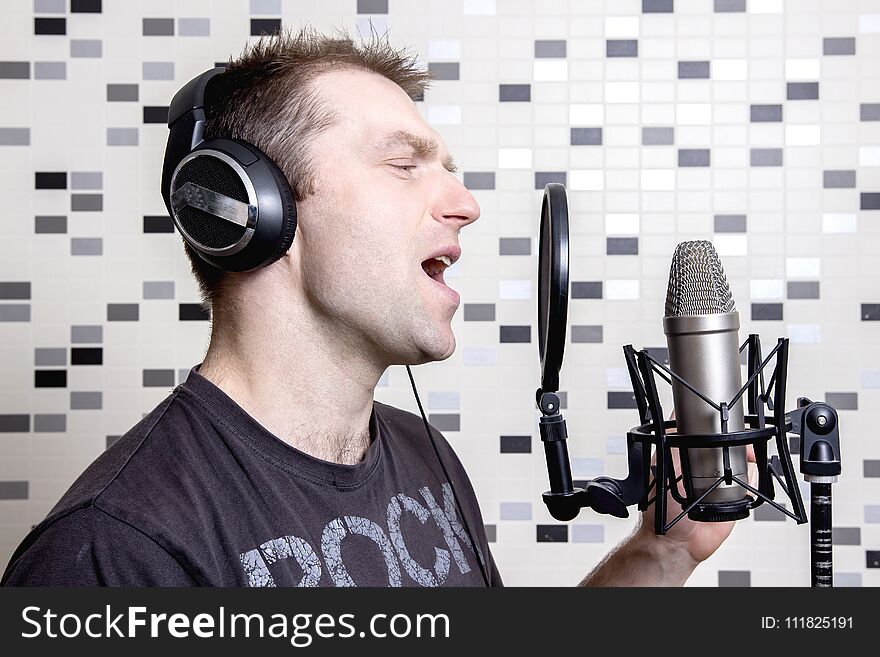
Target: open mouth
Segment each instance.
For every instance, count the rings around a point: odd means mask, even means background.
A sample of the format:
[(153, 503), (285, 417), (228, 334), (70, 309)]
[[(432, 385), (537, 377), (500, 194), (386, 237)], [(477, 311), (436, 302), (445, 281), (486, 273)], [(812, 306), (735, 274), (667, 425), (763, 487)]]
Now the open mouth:
[(428, 277), (441, 284), (445, 285), (444, 272), (451, 264), (451, 259), (447, 256), (440, 256), (427, 259), (420, 264)]

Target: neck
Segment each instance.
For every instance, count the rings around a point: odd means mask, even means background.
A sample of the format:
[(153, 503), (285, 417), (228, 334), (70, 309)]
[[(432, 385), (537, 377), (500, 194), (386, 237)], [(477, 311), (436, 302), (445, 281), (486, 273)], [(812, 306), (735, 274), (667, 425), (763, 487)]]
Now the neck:
[(265, 428), (290, 445), (316, 458), (341, 464), (354, 464), (362, 461), (370, 442), (369, 422), (372, 410), (374, 389), (386, 366), (375, 359), (371, 359), (341, 331), (334, 331), (302, 312), (295, 317), (282, 317), (268, 305), (249, 304), (249, 313), (229, 313), (230, 317), (215, 317), (210, 344), (199, 373), (221, 389)]

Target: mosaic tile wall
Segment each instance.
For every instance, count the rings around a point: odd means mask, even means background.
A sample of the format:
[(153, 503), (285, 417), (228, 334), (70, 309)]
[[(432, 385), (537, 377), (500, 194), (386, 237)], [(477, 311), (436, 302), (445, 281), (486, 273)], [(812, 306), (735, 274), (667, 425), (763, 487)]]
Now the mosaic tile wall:
[[(183, 251), (158, 193), (167, 104), (179, 85), (280, 23), (365, 31), (372, 26), (415, 48), (438, 79), (420, 109), (445, 137), (483, 209), (483, 218), (462, 234), (463, 258), (448, 274), (464, 301), (454, 320), (459, 346), (452, 359), (415, 369), (433, 423), (450, 439), (473, 477), (501, 571), (510, 585), (573, 584), (631, 529), (632, 522), (585, 513), (568, 525), (551, 520), (539, 498), (547, 484), (532, 395), (538, 384), (535, 311), (536, 241), (541, 190), (550, 181), (566, 182), (572, 214), (570, 336), (562, 380), (575, 478), (625, 473), (624, 434), (636, 421), (620, 346), (665, 346), (660, 320), (670, 257), (679, 240), (711, 239), (721, 255), (747, 332), (759, 332), (767, 345), (783, 334), (792, 337), (789, 408), (797, 395), (826, 399), (841, 411), (844, 472), (835, 489), (835, 576), (837, 585), (880, 585), (880, 357), (880, 0), (542, 0), (320, 0), (150, 0), (9, 0), (0, 28), (0, 565), (88, 463), (162, 399), (203, 355), (209, 331)], [(809, 582), (808, 529), (760, 508), (690, 580), (695, 586), (805, 585)], [(382, 379), (376, 399), (415, 410), (405, 370), (393, 367)]]

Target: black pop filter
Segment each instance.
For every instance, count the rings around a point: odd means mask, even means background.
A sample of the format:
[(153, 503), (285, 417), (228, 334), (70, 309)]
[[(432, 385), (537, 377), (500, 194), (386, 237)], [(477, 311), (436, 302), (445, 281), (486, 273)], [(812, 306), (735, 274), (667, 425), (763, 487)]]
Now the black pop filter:
[(569, 286), (569, 226), (567, 197), (564, 185), (557, 183), (549, 183), (545, 187), (541, 215), (538, 273), (538, 336), (541, 367), (541, 391), (554, 393), (559, 387), (559, 373), (563, 359), (566, 335)]

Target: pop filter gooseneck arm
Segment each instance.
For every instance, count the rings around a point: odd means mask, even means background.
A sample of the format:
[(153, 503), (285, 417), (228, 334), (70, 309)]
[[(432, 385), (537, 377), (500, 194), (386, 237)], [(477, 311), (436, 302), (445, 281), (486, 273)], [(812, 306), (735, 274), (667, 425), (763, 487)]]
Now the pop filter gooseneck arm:
[(567, 447), (567, 426), (560, 412), (559, 375), (563, 358), (568, 318), (569, 276), (569, 223), (566, 190), (562, 184), (552, 183), (545, 186), (541, 215), (538, 273), (538, 335), (541, 370), (541, 387), (536, 390), (536, 403), (542, 414), (539, 424), (548, 470), (551, 489), (543, 494), (543, 499), (553, 517), (563, 522), (575, 518), (582, 507), (589, 507), (598, 512), (621, 517), (628, 517), (627, 506), (637, 503), (644, 494), (643, 478), (639, 474), (642, 462), (641, 445), (629, 445), (629, 475), (624, 481), (601, 476), (587, 482), (584, 488), (574, 487)]

